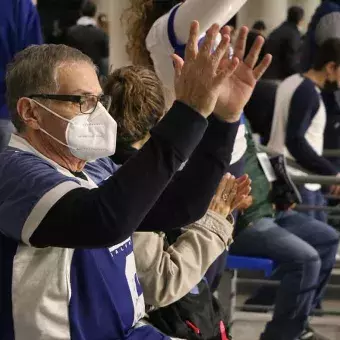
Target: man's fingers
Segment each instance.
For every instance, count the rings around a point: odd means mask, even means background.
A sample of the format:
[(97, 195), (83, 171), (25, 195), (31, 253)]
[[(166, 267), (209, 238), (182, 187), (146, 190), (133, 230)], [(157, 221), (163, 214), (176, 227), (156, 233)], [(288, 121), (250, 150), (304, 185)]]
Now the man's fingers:
[(259, 65), (254, 69), (254, 76), (256, 80), (259, 80), (263, 75), (268, 68), (271, 63), (272, 59), (272, 55), (268, 54), (267, 53)]
[(225, 35), (229, 35), (230, 37), (231, 33), (231, 27), (227, 25), (223, 27), (220, 32), (222, 36)]
[(258, 36), (256, 39), (244, 61), (246, 65), (252, 69), (254, 68), (258, 60), (261, 50), (263, 47), (265, 41), (263, 37), (262, 36)]
[(226, 56), (229, 49), (230, 37), (229, 35), (224, 35), (221, 40), (218, 46), (212, 56), (213, 60), (213, 65), (216, 70), (219, 66), (223, 58)]
[(179, 56), (175, 54), (174, 54), (171, 56), (174, 64), (175, 76), (177, 78), (179, 78), (181, 75), (182, 70), (184, 63), (183, 59)]
[(190, 32), (188, 41), (186, 45), (185, 52), (185, 61), (195, 60), (198, 53), (199, 30), (199, 25), (198, 21), (193, 21), (191, 24), (190, 28)]
[(224, 82), (226, 78), (230, 77), (234, 73), (237, 68), (239, 64), (239, 59), (235, 57), (230, 61), (224, 59), (220, 65), (219, 69), (214, 79), (213, 84), (213, 88), (216, 89)]
[(219, 32), (219, 25), (217, 24), (213, 24), (208, 30), (206, 33), (206, 35), (203, 43), (199, 49), (199, 56), (202, 57), (208, 58), (210, 56), (214, 46), (215, 41)]
[(239, 31), (239, 32), (235, 45), (234, 51), (234, 55), (242, 61), (243, 60), (246, 47), (246, 43), (248, 34), (249, 31), (247, 27), (243, 26)]

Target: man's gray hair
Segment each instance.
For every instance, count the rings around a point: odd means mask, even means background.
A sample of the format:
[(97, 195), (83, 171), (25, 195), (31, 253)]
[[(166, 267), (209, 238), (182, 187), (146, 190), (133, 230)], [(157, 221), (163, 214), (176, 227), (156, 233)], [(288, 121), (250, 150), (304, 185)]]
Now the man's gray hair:
[(12, 63), (8, 65), (6, 74), (7, 102), (13, 124), (18, 131), (22, 131), (24, 127), (24, 123), (17, 111), (17, 103), (20, 98), (39, 93), (46, 94), (55, 94), (58, 90), (58, 66), (63, 64), (75, 62), (87, 62), (95, 67), (91, 59), (80, 51), (76, 49), (63, 45), (43, 44), (45, 45), (33, 45), (18, 53), (15, 57)]

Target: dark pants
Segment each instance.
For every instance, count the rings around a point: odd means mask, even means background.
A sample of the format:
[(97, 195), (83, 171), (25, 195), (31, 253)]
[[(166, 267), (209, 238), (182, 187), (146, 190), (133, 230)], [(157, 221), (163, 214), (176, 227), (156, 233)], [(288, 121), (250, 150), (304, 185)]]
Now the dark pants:
[[(302, 198), (302, 202), (304, 205), (319, 206), (325, 206), (325, 199), (323, 194), (320, 190), (314, 191), (308, 190), (306, 187), (302, 186), (299, 189)], [(303, 213), (307, 214), (309, 216), (325, 223), (327, 222), (327, 214), (325, 210), (320, 211), (314, 210), (310, 210)]]
[(272, 321), (267, 324), (263, 339), (274, 340), (293, 340), (297, 339), (306, 326), (307, 320), (311, 311), (321, 298), (335, 262), (335, 257), (338, 249), (339, 235), (333, 228), (321, 222), (299, 213), (290, 211), (284, 213), (280, 213), (277, 219), (263, 218), (250, 227), (242, 231), (236, 238), (230, 249), (230, 254), (268, 258), (274, 260), (282, 278), (277, 294), (274, 313)]

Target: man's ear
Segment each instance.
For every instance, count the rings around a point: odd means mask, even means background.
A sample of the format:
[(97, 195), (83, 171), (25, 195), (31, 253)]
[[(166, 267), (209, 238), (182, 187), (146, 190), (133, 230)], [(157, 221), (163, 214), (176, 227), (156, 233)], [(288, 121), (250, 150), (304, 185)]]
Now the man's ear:
[(30, 99), (25, 97), (18, 99), (17, 106), (17, 110), (18, 114), (25, 125), (35, 130), (39, 130), (40, 128), (40, 123), (39, 125), (37, 110), (38, 110), (37, 105)]

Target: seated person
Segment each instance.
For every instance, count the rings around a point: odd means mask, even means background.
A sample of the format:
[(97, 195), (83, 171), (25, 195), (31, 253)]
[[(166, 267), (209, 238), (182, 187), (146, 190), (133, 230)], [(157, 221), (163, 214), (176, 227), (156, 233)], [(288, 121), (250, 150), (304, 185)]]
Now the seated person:
[(252, 191), (253, 203), (249, 208), (239, 215), (235, 229), (234, 243), (230, 247), (230, 253), (237, 255), (269, 258), (273, 260), (277, 266), (278, 275), (282, 278), (277, 294), (273, 318), (267, 325), (260, 340), (290, 340), (301, 339), (315, 340), (327, 339), (314, 333), (307, 325), (308, 318), (313, 308), (322, 298), (326, 284), (333, 268), (338, 247), (339, 235), (333, 228), (326, 224), (303, 214), (296, 213), (290, 209), (275, 213), (272, 203), (269, 199), (270, 193), (270, 184), (258, 161), (256, 148), (249, 125), (247, 125), (247, 149), (245, 159), (245, 170), (252, 181)]
[[(313, 65), (314, 56), (318, 48), (327, 40), (331, 38), (340, 38), (340, 0), (323, 0), (318, 8), (317, 7), (309, 24), (302, 50), (301, 63), (301, 68), (303, 72), (307, 72)], [(339, 132), (340, 120), (340, 90), (332, 92), (322, 91), (322, 96), (326, 107), (327, 115), (327, 121), (325, 130), (324, 147), (326, 149), (340, 149), (340, 136)], [(340, 157), (328, 157), (329, 160), (340, 169)]]
[[(168, 338), (150, 326), (138, 327), (138, 322), (144, 315), (144, 300), (141, 287), (137, 278), (131, 235), (136, 229), (148, 231), (165, 231), (187, 225), (203, 216), (224, 173), (228, 170), (232, 149), (238, 126), (239, 113), (231, 114), (235, 123), (228, 123), (226, 119), (210, 117), (220, 94), (221, 85), (230, 73), (225, 70), (231, 66), (219, 63), (228, 49), (228, 37), (224, 36), (216, 52), (203, 57), (204, 51), (210, 50), (219, 30), (218, 25), (209, 30), (203, 46), (198, 50), (197, 38), (199, 26), (195, 21), (191, 27), (190, 41), (186, 54), (191, 62), (176, 63), (176, 84), (178, 99), (161, 122), (152, 130), (150, 139), (136, 155), (119, 169), (107, 156), (115, 152), (117, 124), (109, 114), (110, 97), (103, 95), (92, 60), (78, 50), (62, 45), (31, 46), (17, 55), (8, 69), (6, 80), (9, 109), (18, 133), (12, 136), (9, 147), (0, 155), (0, 276), (0, 338), (5, 340), (110, 339), (163, 339)], [(184, 170), (176, 174), (182, 163), (187, 161), (195, 149), (195, 155)], [(197, 66), (202, 68), (204, 78), (196, 75)], [(222, 67), (222, 72), (216, 75), (217, 67)]]
[[(232, 241), (233, 226), (225, 219), (236, 207), (243, 196), (248, 194), (248, 187), (249, 183), (246, 177), (237, 182), (231, 176), (224, 177), (206, 215), (200, 220), (186, 227), (184, 233), (170, 247), (166, 247), (166, 237), (165, 233), (135, 232), (133, 236), (134, 252), (136, 256), (137, 273), (143, 288), (145, 303), (152, 306), (159, 307), (168, 305), (178, 300), (188, 293), (202, 278), (211, 264), (228, 246)], [(117, 164), (123, 164), (140, 150), (150, 137), (150, 131), (164, 115), (164, 97), (160, 81), (154, 72), (144, 67), (136, 66), (128, 66), (115, 71), (110, 75), (103, 91), (114, 99), (110, 112), (112, 116), (116, 121), (119, 127), (117, 138), (117, 152), (110, 158)], [(241, 184), (240, 191), (236, 192), (237, 184)], [(148, 104), (144, 106), (145, 98), (149, 99)], [(225, 202), (221, 197), (225, 197)]]
[[(278, 88), (276, 95), (276, 100), (270, 140), (268, 146), (275, 151), (284, 155), (288, 158), (294, 160), (303, 168), (315, 174), (321, 175), (338, 176), (338, 169), (328, 160), (322, 156), (326, 116), (325, 106), (319, 91), (336, 91), (340, 85), (340, 39), (336, 38), (326, 41), (317, 51), (313, 66), (310, 70), (303, 74), (296, 74), (283, 81)], [(307, 184), (299, 188), (304, 204), (315, 206), (324, 205), (324, 200), (320, 184)], [(318, 212), (314, 210), (307, 213), (311, 216), (323, 221), (327, 221), (327, 217), (324, 211)], [(331, 189), (332, 193), (340, 194), (340, 186), (335, 185)], [(292, 170), (292, 174), (301, 175), (301, 171)]]

